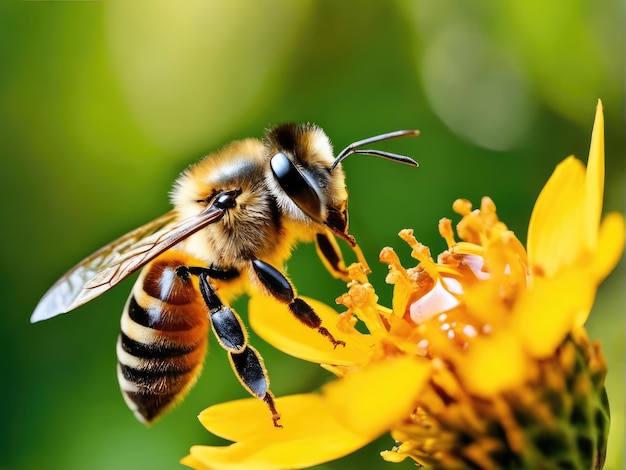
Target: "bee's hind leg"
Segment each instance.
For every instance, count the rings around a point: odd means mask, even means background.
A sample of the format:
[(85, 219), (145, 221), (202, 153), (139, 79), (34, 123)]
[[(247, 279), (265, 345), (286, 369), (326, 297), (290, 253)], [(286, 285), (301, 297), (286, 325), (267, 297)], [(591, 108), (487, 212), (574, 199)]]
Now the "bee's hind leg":
[(322, 325), (322, 321), (309, 304), (299, 297), (297, 297), (291, 284), (287, 278), (279, 271), (269, 264), (258, 259), (253, 259), (252, 264), (255, 273), (258, 279), (268, 292), (280, 302), (287, 304), (292, 314), (301, 322), (308, 327), (316, 330), (330, 341), (335, 348), (340, 345), (345, 347), (345, 342), (337, 339)]
[(211, 269), (195, 270), (190, 270), (190, 272), (199, 276), (199, 285), (201, 293), (209, 310), (209, 315), (212, 327), (220, 345), (228, 352), (229, 359), (234, 372), (245, 389), (254, 396), (264, 401), (272, 414), (272, 419), (276, 427), (282, 427), (279, 423), (280, 415), (276, 408), (273, 395), (269, 389), (269, 378), (261, 357), (257, 350), (248, 344), (248, 339), (246, 331), (240, 318), (236, 311), (223, 304), (209, 282), (211, 275)]

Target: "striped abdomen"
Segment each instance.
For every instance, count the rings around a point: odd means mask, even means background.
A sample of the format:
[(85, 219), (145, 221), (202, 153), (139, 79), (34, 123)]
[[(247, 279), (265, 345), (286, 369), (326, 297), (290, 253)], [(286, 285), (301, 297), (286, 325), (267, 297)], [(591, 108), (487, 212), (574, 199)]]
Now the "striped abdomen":
[(128, 405), (140, 421), (150, 423), (182, 399), (195, 382), (201, 370), (207, 347), (207, 337), (209, 325), (208, 310), (198, 290), (197, 277), (179, 274), (176, 269), (182, 266), (202, 266), (201, 262), (182, 252), (168, 251), (147, 265), (136, 282), (122, 315), (120, 336), (117, 345), (118, 367), (118, 378), (121, 390)]

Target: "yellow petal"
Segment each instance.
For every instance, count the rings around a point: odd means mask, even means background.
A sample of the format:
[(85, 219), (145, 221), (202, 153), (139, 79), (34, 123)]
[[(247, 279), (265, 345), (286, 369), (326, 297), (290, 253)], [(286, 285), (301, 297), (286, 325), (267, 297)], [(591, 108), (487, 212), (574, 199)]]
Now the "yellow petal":
[(572, 329), (574, 324), (584, 323), (591, 307), (596, 288), (595, 282), (585, 269), (572, 267), (549, 279), (535, 279), (531, 289), (522, 296), (514, 311), (515, 330), (528, 351), (533, 357), (542, 358), (552, 355), (556, 349)]
[(472, 393), (482, 397), (491, 397), (503, 391), (518, 386), (525, 379), (527, 367), (527, 359), (522, 346), (515, 334), (505, 330), (478, 341), (474, 342), (468, 350), (462, 365), (458, 366), (458, 372), (462, 379), (466, 389)]
[[(255, 398), (247, 398), (245, 399), (235, 400), (214, 405), (202, 411), (198, 417), (202, 425), (211, 433), (230, 441), (241, 441), (253, 439), (257, 433), (271, 435), (282, 430), (274, 427), (267, 407), (263, 401)], [(298, 405), (297, 395), (289, 398)], [(278, 399), (284, 401), (286, 397)]]
[(529, 263), (533, 272), (537, 274), (553, 275), (562, 267), (572, 264), (584, 246), (584, 201), (585, 169), (580, 161), (571, 156), (559, 164), (539, 195), (533, 210), (529, 225), (527, 245)]
[(304, 325), (292, 315), (287, 306), (270, 297), (258, 295), (251, 298), (249, 304), (249, 321), (251, 328), (266, 341), (278, 349), (298, 358), (313, 362), (324, 364), (345, 365), (359, 364), (369, 357), (369, 352), (374, 341), (370, 336), (359, 333), (355, 330), (350, 333), (338, 329), (337, 324), (339, 317), (337, 312), (323, 303), (309, 298), (303, 297), (313, 308), (322, 321), (322, 325), (332, 334), (335, 339), (344, 341), (347, 345), (334, 348), (330, 341), (315, 330)]
[(350, 374), (325, 386), (322, 393), (334, 415), (349, 429), (368, 436), (373, 439), (388, 430), (412, 412), (421, 389), (428, 379), (430, 367), (426, 361), (420, 361), (413, 356), (404, 355), (378, 362)]
[(593, 272), (595, 278), (599, 284), (612, 270), (617, 264), (621, 258), (624, 246), (625, 230), (625, 223), (623, 215), (618, 213), (610, 213), (604, 219), (600, 227), (598, 245), (593, 261)]
[(489, 281), (479, 283), (466, 287), (462, 299), (471, 315), (477, 319), (480, 323), (487, 324), (497, 328), (503, 322), (507, 321), (509, 308), (501, 297), (500, 285), (496, 282)]
[(238, 442), (229, 446), (194, 446), (182, 463), (197, 468), (228, 469), (259, 469), (304, 468), (342, 457), (367, 444), (370, 440), (368, 436), (346, 429), (331, 413), (322, 396), (318, 394), (304, 394), (278, 398), (275, 403), (281, 415), (282, 428), (275, 428), (262, 402), (254, 399), (239, 400), (214, 406), (202, 412), (199, 419), (208, 430), (215, 434)]
[(587, 167), (585, 186), (585, 222), (582, 227), (585, 231), (585, 239), (587, 248), (593, 251), (597, 245), (598, 229), (600, 222), (603, 201), (604, 181), (604, 175), (605, 171), (604, 162), (604, 120), (601, 101), (598, 101), (592, 134), (590, 149)]
[[(190, 454), (183, 458), (180, 462), (182, 464), (198, 470), (242, 470), (253, 469), (257, 470), (274, 468), (261, 463), (253, 464), (245, 461), (245, 457), (241, 454), (237, 455), (242, 447), (241, 445), (233, 444), (234, 445), (221, 447), (201, 446), (193, 446), (190, 450)], [(243, 452), (245, 455), (245, 446)]]
[(201, 461), (192, 455), (188, 455), (181, 459), (180, 463), (194, 469), (201, 470), (210, 470), (208, 466), (206, 465)]

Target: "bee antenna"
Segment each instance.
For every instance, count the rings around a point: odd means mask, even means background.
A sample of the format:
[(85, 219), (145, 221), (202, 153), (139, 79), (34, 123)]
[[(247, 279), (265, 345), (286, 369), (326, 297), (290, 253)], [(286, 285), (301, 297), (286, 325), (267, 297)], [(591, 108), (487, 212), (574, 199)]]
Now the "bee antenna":
[(419, 130), (399, 130), (364, 139), (351, 144), (339, 153), (329, 170), (331, 173), (337, 165), (349, 156), (353, 154), (361, 154), (381, 157), (389, 160), (417, 167), (418, 163), (409, 157), (379, 150), (359, 149), (361, 146), (377, 142), (408, 136), (415, 136), (419, 135)]

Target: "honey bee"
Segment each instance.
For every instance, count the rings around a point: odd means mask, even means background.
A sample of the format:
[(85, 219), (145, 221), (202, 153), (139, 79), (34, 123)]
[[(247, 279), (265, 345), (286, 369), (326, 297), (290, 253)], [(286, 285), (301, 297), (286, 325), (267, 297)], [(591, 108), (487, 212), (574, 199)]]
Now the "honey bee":
[(361, 149), (364, 145), (404, 136), (417, 135), (418, 131), (410, 130), (388, 133), (353, 143), (335, 157), (329, 139), (320, 127), (310, 124), (285, 124), (269, 129), (263, 140), (249, 139), (233, 142), (189, 167), (176, 181), (171, 196), (173, 210), (115, 240), (80, 262), (59, 279), (42, 298), (31, 317), (31, 322), (38, 322), (72, 310), (105, 292), (142, 267), (142, 271), (123, 310), (120, 335), (117, 342), (118, 379), (125, 401), (140, 421), (150, 423), (181, 400), (197, 380), (202, 367), (208, 342), (208, 330), (212, 329), (220, 346), (227, 351), (233, 371), (248, 392), (265, 402), (277, 427), (280, 418), (261, 356), (249, 343), (241, 317), (227, 304), (244, 292), (260, 292), (288, 305), (290, 312), (304, 324), (324, 336), (335, 347), (346, 344), (329, 332), (311, 306), (299, 297), (282, 269), (296, 243), (315, 241), (320, 259), (334, 277), (347, 280), (347, 269), (335, 236), (345, 240), (354, 252), (358, 261), (366, 264), (358, 245), (348, 232), (347, 191), (341, 162), (351, 154), (368, 154), (415, 166), (416, 162), (408, 157), (378, 150)]

